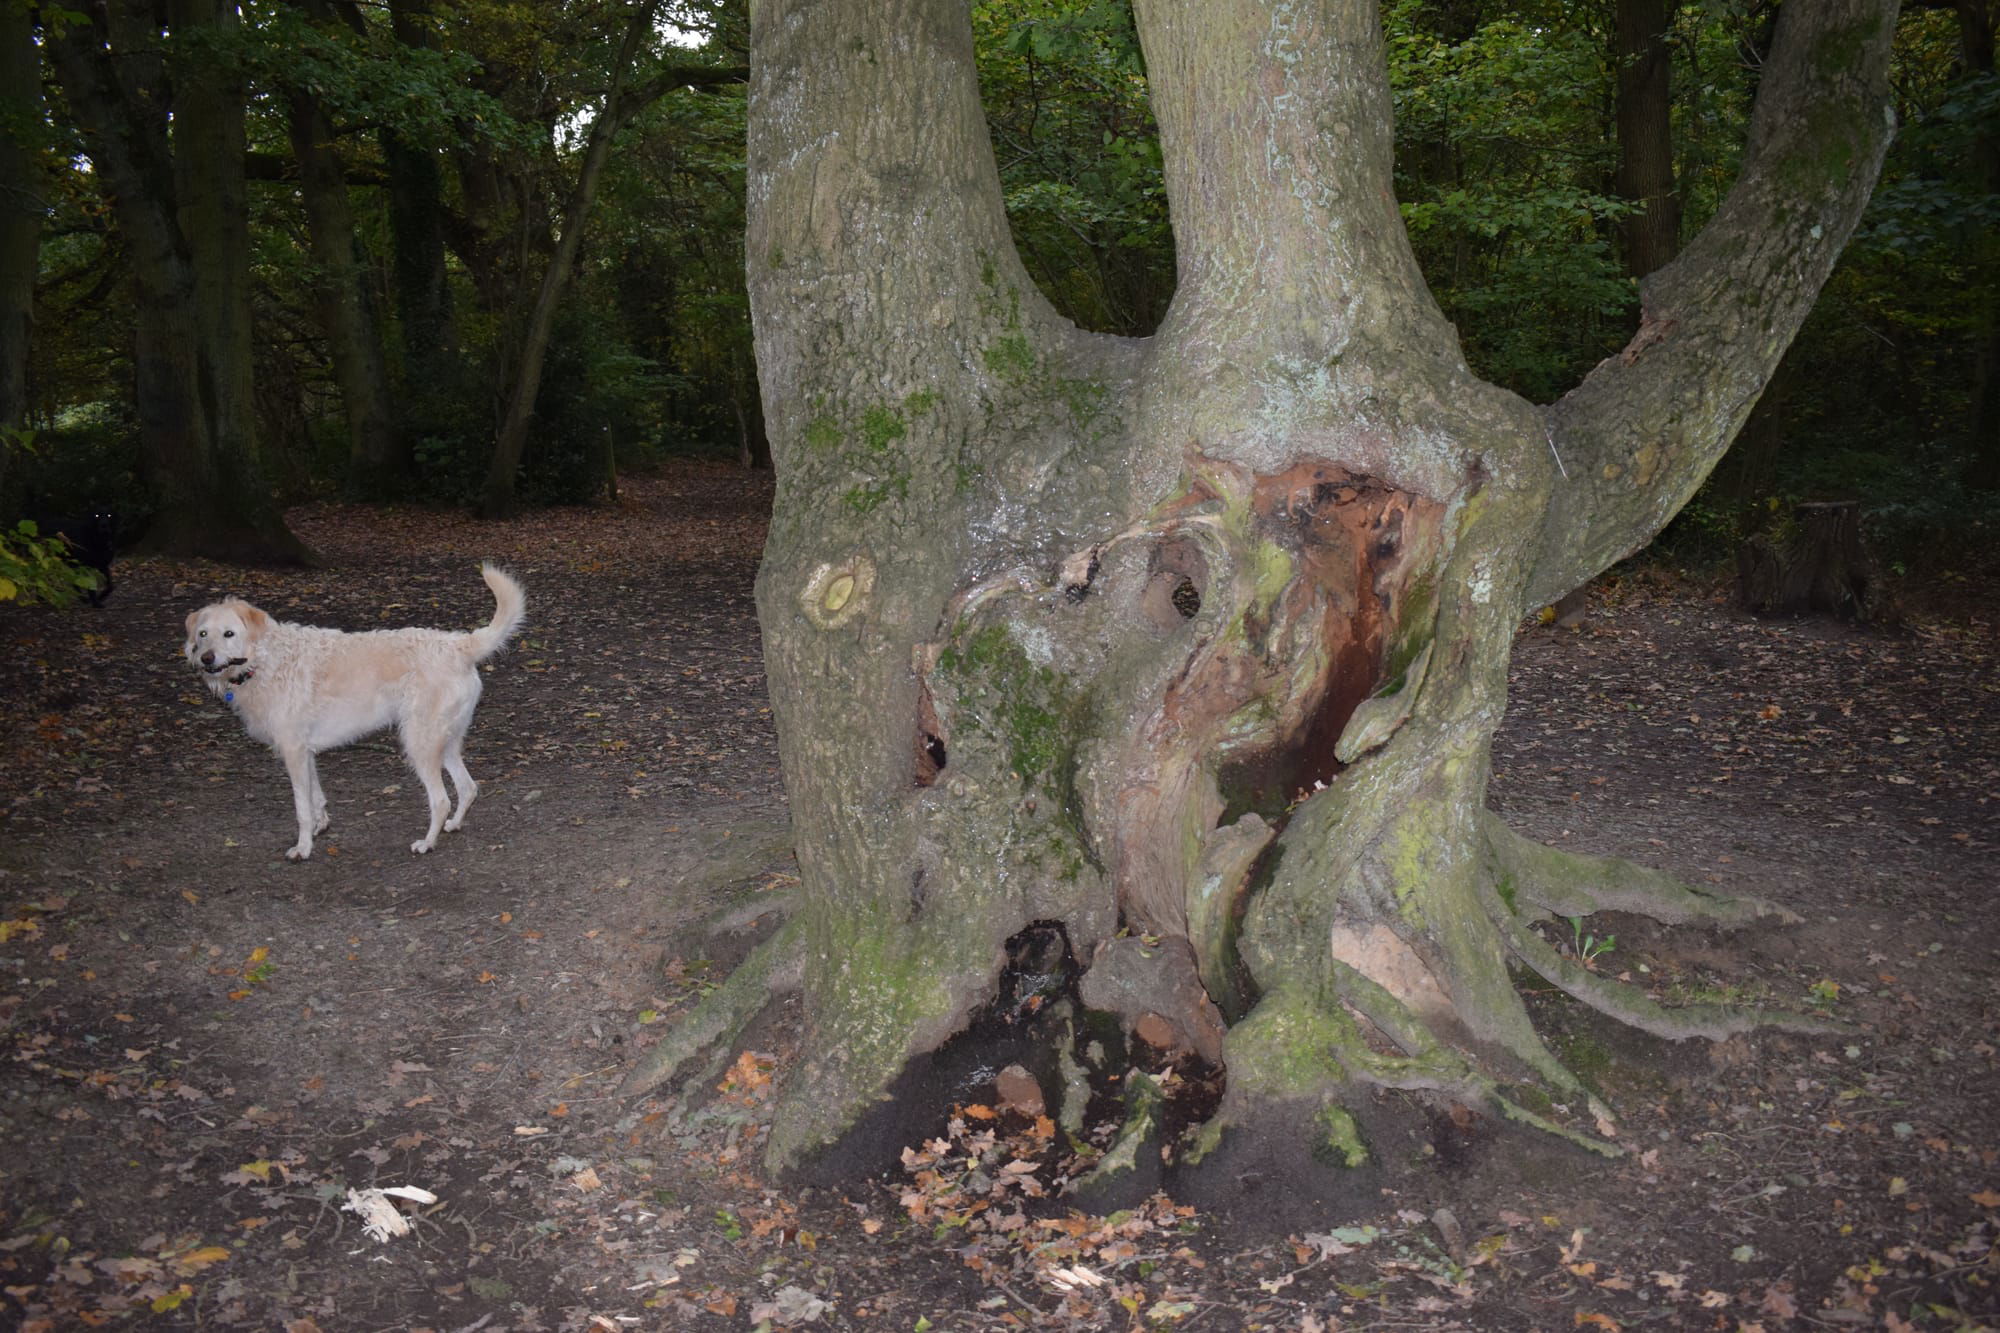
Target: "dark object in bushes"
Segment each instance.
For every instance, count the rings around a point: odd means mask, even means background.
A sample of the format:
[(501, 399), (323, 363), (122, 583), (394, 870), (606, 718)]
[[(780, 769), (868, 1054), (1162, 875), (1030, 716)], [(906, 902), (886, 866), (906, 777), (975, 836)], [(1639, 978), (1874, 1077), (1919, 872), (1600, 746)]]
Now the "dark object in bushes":
[(1738, 548), (1739, 585), (1744, 607), (1759, 614), (1829, 613), (1858, 621), (1892, 624), (1899, 619), (1884, 576), (1863, 542), (1858, 502), (1799, 503), (1786, 518), (1745, 539)]
[(76, 562), (97, 571), (100, 586), (85, 595), (90, 605), (99, 607), (110, 594), (113, 586), (111, 570), (115, 555), (117, 524), (115, 513), (101, 507), (85, 516), (38, 518), (37, 522), (43, 536), (62, 538)]

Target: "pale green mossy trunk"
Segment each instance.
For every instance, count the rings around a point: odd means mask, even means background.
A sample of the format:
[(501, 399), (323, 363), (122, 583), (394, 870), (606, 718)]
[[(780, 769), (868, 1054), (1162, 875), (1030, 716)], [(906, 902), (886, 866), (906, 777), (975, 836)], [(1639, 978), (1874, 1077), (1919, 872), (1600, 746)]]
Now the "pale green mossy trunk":
[(1068, 327), (1035, 292), (1009, 242), (977, 91), (964, 3), (918, 0), (855, 6), (762, 1), (755, 13), (748, 268), (779, 497), (757, 592), (802, 879), (800, 914), (628, 1087), (654, 1085), (699, 1046), (729, 1037), (765, 984), (798, 976), (812, 1028), (769, 1141), (773, 1166), (797, 1165), (846, 1130), (914, 1055), (944, 1042), (993, 993), (1007, 939), (1037, 922), (1063, 925), (1091, 1005), (1160, 1018), (1226, 1070), (1227, 1094), (1205, 1142), (1276, 1107), (1347, 1163), (1369, 1151), (1346, 1107), (1368, 1086), (1429, 1090), (1591, 1141), (1612, 1126), (1538, 1037), (1508, 971), (1525, 965), (1614, 1016), (1665, 1036), (1719, 1035), (1770, 1016), (1668, 1010), (1563, 958), (1525, 923), (1612, 907), (1678, 920), (1746, 920), (1761, 905), (1703, 895), (1638, 867), (1568, 856), (1519, 840), (1484, 809), (1491, 738), (1503, 715), (1510, 644), (1521, 616), (1649, 540), (1719, 458), (1797, 326), (1864, 202), (1889, 135), (1883, 72), (1895, 5), (1864, 0), (1787, 7), (1741, 183), (1714, 224), (1648, 286), (1645, 330), (1554, 409), (1539, 408), (1474, 378), (1417, 272), (1391, 191), (1390, 106), (1375, 6), (1322, 0), (1141, 0), (1138, 7), (1179, 250), (1179, 291), (1155, 337), (1121, 341)]

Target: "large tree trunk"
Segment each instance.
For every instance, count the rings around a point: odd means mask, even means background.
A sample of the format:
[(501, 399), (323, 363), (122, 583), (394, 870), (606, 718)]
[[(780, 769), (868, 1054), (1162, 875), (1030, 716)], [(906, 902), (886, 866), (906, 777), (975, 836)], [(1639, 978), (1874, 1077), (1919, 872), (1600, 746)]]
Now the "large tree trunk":
[(22, 426), (27, 416), (27, 376), (33, 301), (45, 203), (44, 148), (34, 130), (43, 124), (40, 65), (30, 13), (24, 6), (0, 8), (0, 483), (4, 483), (14, 447), (8, 433)]
[(768, 1160), (792, 1167), (847, 1130), (910, 1058), (945, 1041), (993, 991), (1010, 937), (1054, 922), (1083, 969), (1082, 996), (1223, 1065), (1228, 1085), (1219, 1113), (1182, 1161), (1277, 1130), (1357, 1162), (1369, 1151), (1353, 1117), (1372, 1085), (1427, 1090), (1586, 1139), (1608, 1124), (1538, 1113), (1513, 1086), (1540, 1085), (1577, 1109), (1596, 1106), (1542, 1043), (1508, 977), (1512, 959), (1626, 1021), (1672, 1037), (1740, 1031), (1759, 1015), (1660, 1008), (1544, 945), (1530, 919), (1618, 906), (1674, 919), (1744, 919), (1763, 905), (1710, 897), (1634, 867), (1573, 857), (1518, 839), (1484, 809), (1489, 762), (1518, 617), (1648, 540), (1696, 487), (1739, 425), (1859, 214), (1888, 139), (1884, 69), (1892, 0), (1791, 6), (1740, 184), (1710, 229), (1646, 286), (1642, 333), (1553, 409), (1540, 409), (1471, 375), (1417, 271), (1390, 188), (1391, 109), (1375, 6), (1334, 0), (1141, 0), (1138, 9), (1178, 245), (1179, 287), (1159, 334), (1145, 341), (1079, 334), (1038, 298), (1010, 245), (977, 92), (965, 6), (945, 0), (835, 6), (767, 0), (756, 10), (747, 265), (779, 493), (757, 593), (802, 881), (800, 912), (628, 1081), (647, 1087), (706, 1041), (728, 1037), (763, 985), (798, 973), (812, 1032), (779, 1107)]
[[(288, 129), (296, 160), (314, 267), (313, 284), (320, 323), (325, 333), (349, 431), (350, 485), (363, 496), (395, 496), (409, 479), (412, 458), (406, 441), (397, 429), (382, 345), (362, 267), (356, 258), (356, 238), (345, 173), (334, 143), (333, 126), (316, 98), (306, 89), (296, 88), (287, 95)], [(323, 3), (303, 3), (303, 7), (316, 22), (328, 23), (333, 15)]]
[[(44, 30), (45, 44), (113, 206), (141, 299), (136, 319), (135, 382), (142, 460), (159, 511), (145, 542), (154, 549), (251, 563), (308, 561), (312, 553), (287, 529), (262, 471), (255, 435), (241, 92), (197, 54), (170, 79), (161, 56), (157, 18), (149, 4), (112, 0), (92, 6), (91, 21)], [(235, 11), (212, 0), (176, 0), (173, 17), (181, 32), (235, 23)]]

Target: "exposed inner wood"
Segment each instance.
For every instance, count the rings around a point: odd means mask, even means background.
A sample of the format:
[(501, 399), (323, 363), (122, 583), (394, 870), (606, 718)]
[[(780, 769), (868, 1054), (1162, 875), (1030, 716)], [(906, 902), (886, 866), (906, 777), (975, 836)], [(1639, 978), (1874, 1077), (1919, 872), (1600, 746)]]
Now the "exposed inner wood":
[(914, 785), (919, 788), (932, 787), (948, 761), (947, 741), (943, 725), (937, 713), (928, 679), (920, 679), (917, 716), (913, 747)]
[[(1275, 546), (1290, 574), (1269, 603), (1249, 609), (1236, 627), (1226, 609), (1215, 630), (1193, 645), (1185, 668), (1167, 689), (1157, 712), (1142, 728), (1129, 782), (1120, 793), (1115, 834), (1119, 906), (1132, 929), (1179, 935), (1189, 929), (1189, 899), (1200, 841), (1220, 823), (1254, 810), (1277, 825), (1298, 797), (1339, 776), (1335, 746), (1355, 708), (1382, 685), (1409, 585), (1435, 558), (1444, 506), (1323, 461), (1311, 461), (1273, 475), (1246, 477), (1254, 548), (1232, 552), (1239, 571), (1272, 567)], [(1201, 602), (1248, 595), (1257, 580), (1238, 574), (1234, 587), (1214, 587), (1196, 544), (1169, 538), (1155, 551), (1142, 612), (1162, 628), (1183, 622), (1182, 613), (1156, 604), (1169, 579), (1188, 578)], [(1200, 914), (1211, 920), (1230, 909), (1208, 902)]]
[[(1293, 560), (1293, 576), (1262, 623), (1246, 626), (1255, 679), (1272, 705), (1270, 727), (1230, 736), (1224, 743), (1221, 780), (1229, 813), (1253, 808), (1273, 819), (1318, 783), (1330, 783), (1343, 771), (1334, 748), (1356, 707), (1382, 685), (1389, 652), (1412, 580), (1432, 564), (1444, 506), (1324, 462), (1308, 462), (1256, 481), (1253, 503), (1258, 535), (1281, 546)], [(1198, 691), (1177, 702), (1185, 715), (1203, 704)], [(1257, 695), (1253, 692), (1228, 707), (1231, 713)]]

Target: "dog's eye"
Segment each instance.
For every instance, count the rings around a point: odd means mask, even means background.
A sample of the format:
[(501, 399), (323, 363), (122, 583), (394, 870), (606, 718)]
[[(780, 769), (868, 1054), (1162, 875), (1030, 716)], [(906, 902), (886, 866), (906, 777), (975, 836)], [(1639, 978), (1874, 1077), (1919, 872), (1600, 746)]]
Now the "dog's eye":
[(225, 630), (223, 637), (228, 638), (234, 637), (234, 630)]

